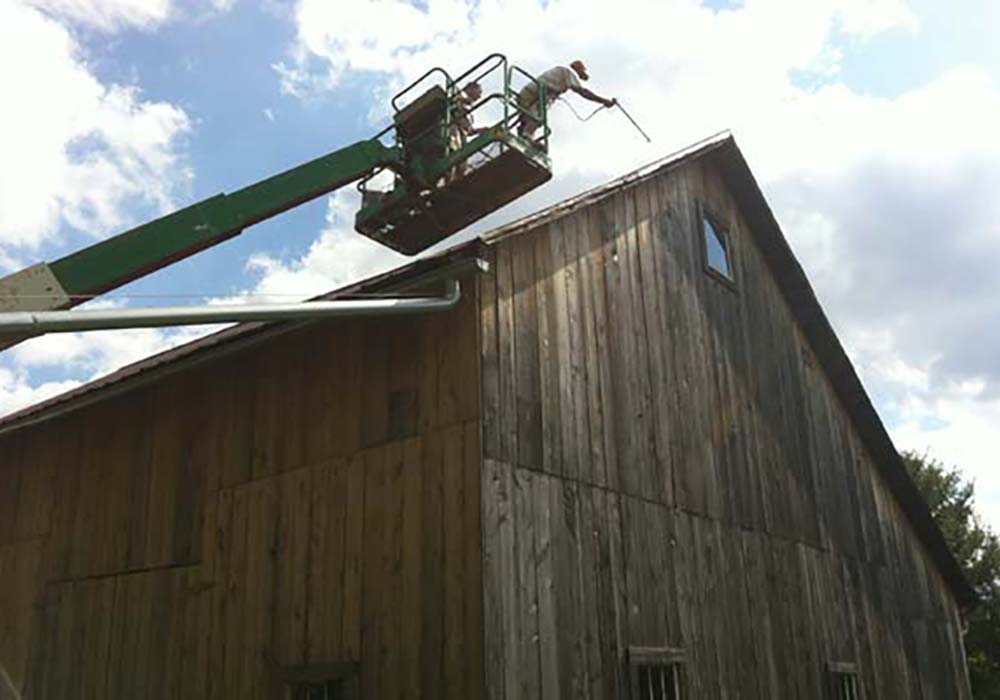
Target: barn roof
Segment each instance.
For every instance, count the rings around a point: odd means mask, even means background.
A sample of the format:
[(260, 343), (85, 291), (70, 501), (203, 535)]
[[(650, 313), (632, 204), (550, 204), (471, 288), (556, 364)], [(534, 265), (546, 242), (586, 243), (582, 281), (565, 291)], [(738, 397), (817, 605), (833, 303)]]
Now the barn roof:
[[(718, 169), (747, 219), (756, 242), (813, 351), (890, 488), (961, 606), (975, 605), (977, 598), (929, 511), (929, 507), (909, 475), (884, 426), (798, 262), (733, 137), (725, 131), (625, 175), (449, 249), (318, 297), (325, 299), (349, 298), (354, 295), (401, 289), (474, 262), (485, 245), (530, 230), (695, 159), (706, 159)], [(0, 435), (111, 397), (217, 356), (301, 326), (305, 322), (257, 323), (240, 324), (146, 358), (93, 381), (0, 419)]]

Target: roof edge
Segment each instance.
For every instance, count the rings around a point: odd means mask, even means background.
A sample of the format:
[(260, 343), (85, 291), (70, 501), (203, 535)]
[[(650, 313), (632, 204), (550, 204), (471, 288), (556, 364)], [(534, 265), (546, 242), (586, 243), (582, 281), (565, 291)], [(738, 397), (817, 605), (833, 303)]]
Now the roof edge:
[(626, 174), (561, 201), (543, 209), (492, 229), (480, 235), (480, 240), (487, 244), (492, 244), (509, 236), (516, 235), (522, 230), (528, 227), (536, 227), (569, 214), (581, 207), (592, 204), (623, 188), (637, 184), (661, 174), (694, 158), (700, 157), (731, 142), (735, 143), (731, 131), (723, 130), (690, 145), (640, 167)]
[(750, 229), (795, 317), (840, 401), (846, 410), (882, 476), (962, 608), (968, 609), (978, 604), (978, 595), (968, 581), (936, 522), (926, 501), (908, 472), (892, 440), (822, 307), (801, 265), (792, 250), (734, 138), (730, 139), (711, 155), (750, 223)]
[[(281, 334), (293, 331), (318, 320), (247, 322), (233, 325), (175, 347), (167, 349), (126, 365), (108, 374), (50, 398), (23, 408), (0, 419), (0, 436), (96, 403), (137, 388), (185, 368), (192, 362), (200, 363)], [(482, 243), (474, 238), (438, 253), (314, 297), (308, 301), (345, 299), (355, 295), (383, 291), (401, 291), (457, 268), (464, 268), (477, 259), (482, 251)]]

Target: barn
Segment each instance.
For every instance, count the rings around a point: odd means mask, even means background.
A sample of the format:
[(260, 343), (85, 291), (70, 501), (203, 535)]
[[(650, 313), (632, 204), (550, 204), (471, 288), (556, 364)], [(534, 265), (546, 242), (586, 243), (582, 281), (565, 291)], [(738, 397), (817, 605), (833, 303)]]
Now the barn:
[(445, 295), (458, 282), (459, 297), (446, 309), (416, 315), (239, 325), (149, 358), (0, 421), (0, 697), (49, 698), (564, 698), (676, 700), (682, 698), (969, 698), (962, 645), (962, 614), (976, 599), (918, 493), (732, 137), (723, 133), (614, 181), (440, 253), (323, 297)]

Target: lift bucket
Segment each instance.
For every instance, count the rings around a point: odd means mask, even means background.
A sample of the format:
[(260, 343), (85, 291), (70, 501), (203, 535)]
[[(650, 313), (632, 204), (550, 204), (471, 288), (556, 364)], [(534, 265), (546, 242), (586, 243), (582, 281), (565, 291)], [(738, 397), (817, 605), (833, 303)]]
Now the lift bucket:
[[(377, 190), (364, 181), (360, 188), (364, 197), (355, 222), (356, 231), (405, 255), (416, 255), (551, 179), (551, 165), (546, 152), (548, 131), (544, 111), (544, 100), (535, 100), (541, 113), (531, 112), (531, 120), (538, 124), (542, 139), (536, 142), (517, 128), (525, 116), (525, 109), (519, 106), (516, 91), (511, 87), (512, 77), (518, 73), (530, 83), (535, 80), (517, 68), (508, 69), (505, 57), (494, 53), (454, 81), (441, 69), (434, 69), (394, 98), (395, 111), (393, 130), (404, 159), (404, 167), (396, 169), (392, 189)], [(499, 89), (472, 105), (462, 99), (465, 86), (495, 71), (500, 74)], [(400, 97), (431, 76), (443, 77), (443, 83), (428, 88), (406, 106), (399, 106)], [(488, 127), (470, 128), (479, 113), (497, 114)]]

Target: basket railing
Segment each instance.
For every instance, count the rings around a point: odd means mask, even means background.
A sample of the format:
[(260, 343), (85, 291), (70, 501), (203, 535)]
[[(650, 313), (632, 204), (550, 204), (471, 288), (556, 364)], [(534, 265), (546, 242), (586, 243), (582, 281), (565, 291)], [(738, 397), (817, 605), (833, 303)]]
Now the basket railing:
[[(416, 141), (429, 135), (433, 129), (444, 130), (438, 135), (446, 145), (447, 158), (434, 177), (445, 177), (457, 164), (465, 162), (470, 170), (491, 159), (490, 147), (496, 145), (498, 155), (509, 147), (505, 138), (496, 138), (503, 132), (512, 136), (528, 117), (536, 123), (542, 133), (528, 145), (547, 150), (550, 131), (547, 121), (547, 109), (545, 85), (519, 66), (510, 64), (503, 53), (491, 53), (453, 79), (442, 67), (433, 67), (394, 95), (391, 103), (396, 114), (407, 105), (406, 97), (414, 94), (418, 87), (425, 87), (417, 95), (422, 94), (433, 85), (441, 85), (446, 93), (447, 101), (445, 120), (407, 139)], [(497, 83), (494, 90), (483, 95), (473, 104), (459, 107), (458, 98), (469, 84)], [(453, 141), (459, 145), (453, 148), (449, 136), (461, 128), (455, 122), (460, 108), (470, 124), (484, 115), (490, 115), (476, 127), (484, 132), (473, 135), (462, 133)], [(358, 182), (358, 189), (364, 194), (373, 190), (371, 183), (391, 168), (380, 168)], [(391, 134), (396, 146), (405, 147), (395, 135), (394, 122), (381, 131), (375, 138), (382, 138)], [(393, 186), (399, 184), (402, 175), (395, 171)], [(522, 97), (533, 95), (533, 102)]]

